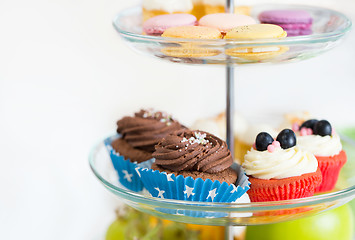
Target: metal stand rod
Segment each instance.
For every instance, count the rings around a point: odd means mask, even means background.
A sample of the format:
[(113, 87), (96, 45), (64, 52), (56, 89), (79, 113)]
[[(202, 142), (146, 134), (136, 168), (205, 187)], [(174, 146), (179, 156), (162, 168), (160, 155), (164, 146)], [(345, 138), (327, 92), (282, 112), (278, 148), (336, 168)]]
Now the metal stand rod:
[[(234, 124), (233, 118), (234, 120), (234, 67), (228, 65), (226, 68), (226, 139), (228, 147), (232, 154), (233, 157), (234, 153), (234, 134), (233, 127), (234, 129), (233, 122)], [(230, 226), (226, 226), (225, 229), (225, 240), (233, 240), (234, 236), (233, 232), (233, 228)]]
[(233, 123), (234, 123), (234, 75), (234, 67), (230, 66), (227, 66), (226, 71), (226, 139), (228, 147), (232, 154), (233, 156), (234, 154), (234, 130), (233, 132), (234, 127)]
[[(234, 154), (234, 125), (233, 127), (234, 119), (234, 69), (231, 65), (227, 65), (226, 70), (226, 139), (228, 147), (232, 154), (233, 156)], [(234, 238), (233, 228), (230, 226), (226, 226), (225, 229), (225, 240), (233, 240)], [(228, 13), (234, 13), (234, 0), (226, 0), (225, 12)]]
[(234, 13), (234, 0), (226, 0), (225, 12), (228, 13)]

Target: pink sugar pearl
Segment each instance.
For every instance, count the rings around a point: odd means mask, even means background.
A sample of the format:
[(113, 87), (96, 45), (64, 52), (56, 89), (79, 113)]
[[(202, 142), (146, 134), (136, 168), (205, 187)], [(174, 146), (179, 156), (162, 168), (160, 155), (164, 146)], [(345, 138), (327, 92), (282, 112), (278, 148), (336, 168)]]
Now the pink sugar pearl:
[(306, 128), (302, 128), (300, 131), (300, 135), (303, 136), (307, 136), (307, 129)]
[(273, 144), (270, 144), (267, 148), (267, 149), (270, 153), (274, 152), (276, 148), (275, 147)]
[(281, 146), (279, 141), (275, 141), (271, 144), (276, 148), (279, 148)]
[(296, 123), (295, 122), (292, 126), (292, 130), (295, 132), (299, 130), (299, 125)]

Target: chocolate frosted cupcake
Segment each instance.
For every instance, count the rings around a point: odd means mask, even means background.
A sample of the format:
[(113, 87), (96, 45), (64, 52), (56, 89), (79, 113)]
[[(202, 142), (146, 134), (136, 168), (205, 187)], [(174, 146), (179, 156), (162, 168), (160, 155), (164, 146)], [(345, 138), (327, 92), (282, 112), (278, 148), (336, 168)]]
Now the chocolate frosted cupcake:
[(105, 143), (108, 150), (114, 167), (118, 174), (120, 183), (127, 188), (133, 191), (140, 191), (143, 189), (143, 185), (137, 172), (138, 164), (142, 164), (144, 166), (150, 167), (154, 159), (152, 159), (152, 154), (154, 151), (154, 145), (158, 143), (162, 138), (175, 131), (182, 130), (184, 127), (169, 115), (163, 112), (155, 111), (150, 109), (148, 110), (142, 110), (136, 113), (134, 117), (125, 117), (117, 122), (118, 127), (117, 130), (118, 135), (105, 140)]
[(249, 188), (249, 183), (244, 173), (240, 167), (232, 168), (233, 160), (225, 142), (213, 135), (202, 131), (197, 131), (185, 130), (180, 132), (176, 132), (167, 136), (156, 146), (156, 150), (152, 155), (156, 159), (151, 169), (145, 168), (139, 168), (140, 175), (145, 187), (151, 194), (154, 197), (193, 201), (208, 202), (233, 202), (244, 194)]
[(112, 147), (121, 155), (133, 162), (140, 163), (152, 158), (152, 154), (155, 150), (154, 146), (163, 138), (174, 131), (184, 128), (180, 123), (176, 121), (168, 114), (164, 112), (155, 111), (151, 109), (146, 110), (142, 110), (136, 113), (134, 117), (127, 116), (117, 122), (117, 133), (121, 134), (122, 137), (112, 142)]
[(153, 170), (163, 171), (177, 175), (182, 175), (186, 177), (190, 176), (194, 179), (199, 178), (205, 180), (209, 179), (213, 181), (217, 180), (231, 184), (236, 182), (237, 174), (234, 170), (229, 167), (233, 164), (233, 159), (226, 143), (212, 134), (200, 131), (191, 131), (187, 130), (183, 132), (168, 136), (156, 146), (156, 150), (153, 154), (153, 156), (156, 160), (152, 167)]

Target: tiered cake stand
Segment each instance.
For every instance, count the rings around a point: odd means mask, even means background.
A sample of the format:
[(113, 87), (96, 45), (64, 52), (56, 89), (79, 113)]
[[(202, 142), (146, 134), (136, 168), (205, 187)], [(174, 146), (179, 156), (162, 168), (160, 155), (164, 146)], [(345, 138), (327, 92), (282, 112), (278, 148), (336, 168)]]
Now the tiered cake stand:
[[(255, 18), (262, 11), (270, 9), (300, 9), (307, 10), (314, 19), (312, 35), (293, 37), (282, 39), (266, 39), (254, 41), (210, 40), (176, 39), (142, 35), (142, 15), (140, 7), (126, 9), (116, 16), (113, 23), (119, 34), (128, 45), (139, 53), (159, 58), (170, 62), (191, 64), (216, 65), (226, 66), (227, 94), (227, 143), (233, 153), (233, 132), (234, 74), (234, 66), (246, 64), (279, 63), (303, 60), (317, 56), (335, 47), (351, 28), (351, 21), (341, 13), (323, 8), (294, 5), (258, 5), (253, 7), (252, 14)], [(196, 224), (227, 226), (241, 226), (273, 223), (295, 219), (334, 208), (342, 205), (355, 198), (355, 182), (348, 181), (348, 186), (338, 186), (333, 192), (306, 198), (283, 201), (252, 203), (206, 203), (154, 198), (143, 192), (138, 193), (128, 190), (119, 184), (117, 176), (103, 143), (94, 148), (90, 156), (90, 164), (94, 173), (104, 186), (127, 204), (136, 209), (156, 216), (175, 221)], [(276, 49), (287, 49), (281, 54), (257, 60), (236, 57), (226, 54), (226, 50), (240, 47), (245, 48)], [(234, 9), (232, 1), (228, 0), (226, 10)], [(194, 46), (195, 51), (190, 49), (184, 57), (185, 46)], [(233, 236), (226, 231), (226, 240)]]

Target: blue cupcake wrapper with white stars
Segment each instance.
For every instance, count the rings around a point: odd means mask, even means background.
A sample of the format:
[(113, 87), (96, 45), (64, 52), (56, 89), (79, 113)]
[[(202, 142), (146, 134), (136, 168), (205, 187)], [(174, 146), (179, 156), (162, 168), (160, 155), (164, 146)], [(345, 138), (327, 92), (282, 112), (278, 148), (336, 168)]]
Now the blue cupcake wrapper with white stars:
[[(119, 178), (119, 182), (125, 187), (130, 190), (137, 192), (142, 191), (144, 187), (139, 174), (138, 173), (138, 166), (137, 162), (132, 162), (128, 159), (126, 159), (118, 153), (112, 148), (111, 143), (117, 139), (121, 137), (118, 134), (111, 137), (105, 139), (104, 142), (106, 148), (110, 156), (113, 165), (117, 173)], [(151, 159), (140, 164), (141, 167), (145, 167), (147, 168), (151, 166), (155, 159)]]
[(181, 175), (176, 176), (173, 174), (167, 174), (166, 172), (162, 172), (139, 166), (138, 170), (145, 187), (153, 197), (180, 200), (204, 202), (216, 202), (227, 203), (234, 202), (249, 190), (250, 183), (244, 171), (241, 166), (237, 164), (233, 164), (232, 167), (238, 174), (238, 178), (236, 184), (229, 184), (225, 182), (213, 181), (209, 179), (203, 180), (200, 178), (194, 179), (191, 177), (185, 177)]

